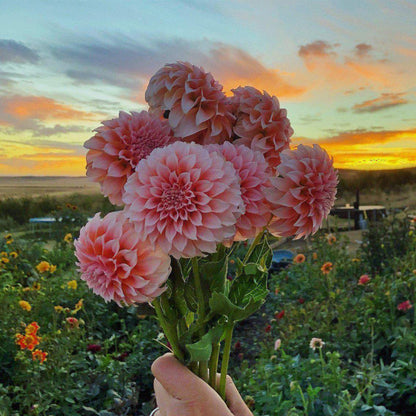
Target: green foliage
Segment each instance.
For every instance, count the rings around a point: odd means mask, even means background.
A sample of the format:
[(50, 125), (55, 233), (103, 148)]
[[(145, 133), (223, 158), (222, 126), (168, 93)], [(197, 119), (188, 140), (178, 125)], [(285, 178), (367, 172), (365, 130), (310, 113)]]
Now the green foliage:
[[(255, 415), (350, 416), (393, 415), (410, 416), (416, 407), (416, 331), (415, 308), (399, 311), (397, 306), (408, 299), (413, 306), (416, 302), (416, 240), (407, 218), (398, 216), (370, 230), (361, 249), (352, 257), (346, 251), (347, 241), (338, 234), (336, 242), (322, 234), (308, 241), (305, 262), (292, 265), (269, 278), (267, 301), (263, 304), (270, 253), (265, 243), (248, 255), (246, 244), (239, 244), (228, 258), (224, 252), (199, 260), (199, 270), (204, 290), (211, 290), (206, 305), (212, 308), (201, 323), (195, 322), (201, 303), (184, 276), (192, 269), (189, 261), (175, 262), (171, 278), (180, 289), (175, 298), (170, 290), (163, 299), (162, 307), (169, 308), (172, 303), (192, 310), (184, 316), (175, 316), (177, 322), (192, 328), (191, 335), (180, 340), (193, 362), (207, 360), (227, 324), (238, 320), (229, 369), (239, 389)], [(167, 341), (161, 334), (151, 308), (136, 307), (120, 308), (112, 303), (107, 304), (89, 290), (76, 271), (72, 243), (63, 240), (64, 231), (76, 236), (77, 228), (71, 220), (60, 235), (41, 242), (12, 236), (0, 236), (1, 262), (0, 273), (0, 415), (147, 415), (154, 406), (152, 402), (153, 378), (149, 370), (153, 360), (164, 352)], [(24, 325), (38, 321), (41, 340), (37, 348), (49, 353), (44, 364), (32, 360), (31, 351), (20, 349), (15, 342), (15, 334), (24, 332)], [(311, 349), (309, 345), (312, 337), (321, 338), (325, 343), (322, 348)], [(41, 271), (36, 267), (43, 261), (58, 268)], [(359, 277), (366, 273), (372, 279), (364, 285), (358, 285)], [(332, 270), (325, 275), (320, 268), (327, 262), (332, 263)], [(30, 312), (21, 308), (19, 300), (26, 300), (31, 306)], [(78, 325), (70, 326), (67, 317), (77, 318)], [(200, 336), (201, 325), (207, 326), (208, 335)], [(77, 288), (72, 290), (68, 282), (77, 281)], [(282, 340), (280, 348), (274, 349), (276, 339)], [(205, 282), (205, 275), (215, 284), (210, 286)], [(230, 278), (222, 288), (225, 274)]]

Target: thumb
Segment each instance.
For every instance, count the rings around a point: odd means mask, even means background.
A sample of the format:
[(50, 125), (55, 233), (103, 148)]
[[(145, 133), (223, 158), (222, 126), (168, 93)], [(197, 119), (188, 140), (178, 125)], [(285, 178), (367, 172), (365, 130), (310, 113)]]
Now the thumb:
[(234, 416), (253, 416), (252, 412), (251, 412), (242, 398), (235, 385), (231, 377), (227, 375), (226, 382), (226, 399), (228, 406), (230, 410)]

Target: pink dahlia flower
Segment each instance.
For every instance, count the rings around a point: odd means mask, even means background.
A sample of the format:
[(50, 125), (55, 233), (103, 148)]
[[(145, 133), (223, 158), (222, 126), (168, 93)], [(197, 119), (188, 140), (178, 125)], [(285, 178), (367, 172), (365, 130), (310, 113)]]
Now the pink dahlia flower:
[(413, 306), (410, 301), (411, 300), (407, 300), (397, 305), (397, 309), (400, 311), (406, 311), (412, 308)]
[(139, 234), (132, 223), (127, 220), (123, 211), (108, 213), (102, 220), (98, 213), (81, 229), (79, 238), (75, 242), (76, 256), (78, 260), (77, 265), (81, 273), (81, 277), (94, 292), (102, 297), (107, 301), (114, 300), (119, 306), (123, 303), (128, 304), (149, 302), (166, 290), (162, 287), (170, 273), (170, 257), (159, 249), (153, 250), (148, 243), (139, 240)]
[(198, 256), (216, 251), (216, 244), (235, 235), (235, 225), (238, 218), (244, 211), (238, 176), (232, 164), (216, 153), (211, 153), (202, 146), (194, 143), (177, 142), (162, 149), (155, 149), (149, 157), (140, 162), (135, 173), (126, 181), (124, 199), (127, 214), (138, 226), (138, 233), (147, 237), (153, 246), (158, 245), (166, 252), (176, 258)]
[(149, 104), (149, 111), (167, 118), (176, 137), (180, 137), (185, 141), (189, 142), (193, 141), (201, 144), (220, 143), (230, 139), (232, 132), (232, 126), (234, 119), (226, 103), (226, 97), (222, 90), (222, 85), (215, 81), (212, 75), (201, 68), (186, 62), (179, 62), (165, 65), (151, 78), (144, 97)]
[(317, 231), (323, 220), (328, 215), (335, 200), (337, 182), (337, 173), (333, 167), (333, 161), (323, 149), (318, 145), (309, 146), (299, 145), (296, 150), (285, 150), (281, 155), (282, 163), (277, 167), (278, 177), (271, 178), (271, 186), (266, 192), (266, 197), (270, 203), (274, 217), (269, 227), (269, 231), (273, 234), (283, 236), (291, 236), (296, 235), (296, 239), (308, 235)]
[(134, 112), (130, 114), (121, 111), (118, 118), (102, 122), (103, 126), (97, 127), (95, 135), (85, 142), (84, 147), (89, 149), (86, 156), (87, 162), (87, 175), (94, 181), (100, 183), (102, 192), (113, 204), (121, 205), (123, 189), (125, 183), (141, 159), (147, 157), (154, 148), (166, 146), (176, 140), (173, 136), (168, 123), (142, 110), (140, 113)]
[(230, 101), (235, 115), (237, 119), (233, 129), (235, 135), (238, 137), (235, 143), (245, 145), (256, 151), (261, 151), (270, 167), (274, 170), (280, 162), (280, 153), (284, 150), (289, 148), (290, 138), (293, 134), (293, 130), (287, 117), (287, 111), (280, 108), (279, 101), (275, 96), (271, 97), (266, 91), (262, 93), (253, 87), (247, 86), (232, 90), (234, 94)]
[(232, 163), (240, 179), (240, 183), (241, 193), (245, 208), (245, 212), (238, 220), (236, 224), (236, 234), (233, 241), (240, 241), (255, 237), (268, 223), (271, 217), (269, 205), (265, 198), (264, 191), (268, 182), (269, 177), (267, 173), (268, 166), (261, 153), (254, 151), (247, 147), (242, 145), (239, 146), (226, 142), (222, 145), (209, 145), (208, 151), (216, 151), (222, 154), (225, 159)]

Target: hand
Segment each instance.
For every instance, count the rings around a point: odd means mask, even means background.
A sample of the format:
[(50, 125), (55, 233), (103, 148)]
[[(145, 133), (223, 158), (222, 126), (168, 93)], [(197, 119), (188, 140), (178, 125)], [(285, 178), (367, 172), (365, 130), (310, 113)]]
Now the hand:
[(152, 372), (155, 377), (154, 384), (154, 388), (159, 409), (154, 416), (253, 416), (251, 412), (242, 399), (231, 378), (227, 375), (226, 390), (226, 399), (228, 407), (214, 389), (184, 366), (171, 354), (166, 354), (154, 361), (152, 368)]

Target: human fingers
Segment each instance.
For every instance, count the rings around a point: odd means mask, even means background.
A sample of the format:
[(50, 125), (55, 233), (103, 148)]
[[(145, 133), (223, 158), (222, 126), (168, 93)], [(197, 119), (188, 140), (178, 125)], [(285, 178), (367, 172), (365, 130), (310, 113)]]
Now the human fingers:
[(226, 398), (227, 404), (230, 410), (234, 416), (253, 416), (252, 412), (251, 412), (242, 398), (235, 385), (231, 377), (227, 375), (226, 382)]

